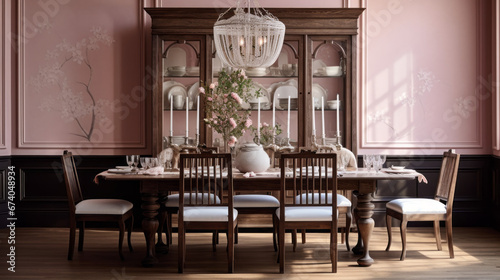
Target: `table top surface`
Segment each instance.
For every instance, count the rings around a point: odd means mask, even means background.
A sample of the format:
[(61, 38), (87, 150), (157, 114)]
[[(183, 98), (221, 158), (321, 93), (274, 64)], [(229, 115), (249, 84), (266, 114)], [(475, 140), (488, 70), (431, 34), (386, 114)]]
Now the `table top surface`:
[[(397, 171), (390, 169), (382, 169), (379, 173), (373, 170), (369, 170), (362, 168), (353, 169), (342, 171), (337, 171), (337, 179), (341, 181), (346, 180), (407, 180), (416, 179), (417, 177), (423, 175), (414, 170), (406, 169), (403, 171)], [(174, 180), (179, 178), (179, 170), (165, 170), (162, 174), (156, 175), (152, 175), (133, 173), (114, 173), (107, 171), (103, 171), (96, 176), (96, 183), (100, 180), (136, 180), (140, 181), (147, 180)], [(253, 177), (247, 177), (242, 173), (235, 169), (233, 169), (233, 180), (269, 180), (274, 178), (279, 179), (280, 177), (280, 172), (279, 168), (272, 168), (264, 172), (255, 174)]]

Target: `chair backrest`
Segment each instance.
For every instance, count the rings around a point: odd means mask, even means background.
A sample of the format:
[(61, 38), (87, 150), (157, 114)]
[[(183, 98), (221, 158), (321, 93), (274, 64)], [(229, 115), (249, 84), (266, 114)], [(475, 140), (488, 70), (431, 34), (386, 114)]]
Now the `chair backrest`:
[[(282, 154), (280, 159), (281, 179), (281, 201), (286, 205), (304, 205), (331, 206), (335, 209), (337, 204), (336, 200), (337, 186), (336, 153), (318, 153), (310, 151), (302, 151), (298, 153)], [(291, 191), (293, 192), (292, 197), (297, 197), (299, 198), (285, 201), (286, 193)]]
[(63, 171), (64, 175), (67, 193), (70, 212), (71, 215), (74, 215), (75, 211), (75, 205), (82, 201), (83, 197), (81, 191), (78, 177), (76, 167), (72, 153), (68, 151), (64, 151), (62, 158)]
[(444, 152), (443, 157), (440, 173), (439, 179), (436, 191), (435, 198), (436, 200), (445, 201), (447, 206), (447, 210), (448, 212), (452, 210), (455, 190), (457, 177), (460, 158), (460, 154), (453, 153), (455, 151), (450, 149), (449, 151)]
[[(179, 213), (183, 213), (183, 206), (220, 206), (224, 205), (229, 206), (229, 209), (233, 209), (233, 185), (231, 157), (231, 153), (200, 153), (198, 154), (180, 154), (179, 205)], [(232, 221), (233, 212), (229, 211), (230, 219)], [(186, 200), (184, 194), (188, 194)], [(220, 199), (215, 199), (217, 197)]]

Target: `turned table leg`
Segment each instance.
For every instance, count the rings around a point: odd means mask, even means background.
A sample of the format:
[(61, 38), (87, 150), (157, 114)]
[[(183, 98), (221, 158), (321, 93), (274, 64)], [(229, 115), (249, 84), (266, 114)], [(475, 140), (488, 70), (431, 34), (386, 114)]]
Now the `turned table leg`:
[(372, 202), (372, 198), (371, 193), (358, 193), (357, 197), (358, 199), (356, 208), (354, 213), (358, 228), (358, 243), (353, 249), (353, 253), (362, 253), (362, 257), (359, 259), (357, 261), (360, 266), (371, 266), (374, 261), (369, 254), (369, 244), (371, 236), (374, 226), (374, 221), (372, 218), (374, 206)]
[(159, 262), (155, 256), (155, 235), (157, 231), (159, 223), (157, 217), (160, 206), (158, 202), (158, 194), (152, 193), (142, 193), (142, 205), (141, 205), (143, 217), (142, 226), (146, 241), (147, 250), (146, 251), (146, 257), (142, 261), (142, 265), (145, 267), (151, 267)]

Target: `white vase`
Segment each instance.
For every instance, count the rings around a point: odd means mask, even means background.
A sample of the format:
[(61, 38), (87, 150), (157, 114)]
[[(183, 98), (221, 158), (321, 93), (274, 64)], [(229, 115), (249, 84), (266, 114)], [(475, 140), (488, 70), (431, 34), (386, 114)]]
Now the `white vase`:
[(247, 143), (242, 146), (235, 160), (235, 168), (244, 173), (251, 172), (258, 173), (266, 171), (270, 166), (270, 159), (267, 153), (263, 149), (262, 145), (258, 145), (254, 143)]

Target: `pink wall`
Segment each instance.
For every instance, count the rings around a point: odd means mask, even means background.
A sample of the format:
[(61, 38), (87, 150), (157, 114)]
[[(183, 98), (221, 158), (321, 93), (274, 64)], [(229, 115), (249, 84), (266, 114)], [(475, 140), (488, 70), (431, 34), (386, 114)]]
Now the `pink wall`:
[[(358, 153), (419, 154), (441, 154), (444, 149), (455, 148), (461, 153), (478, 154), (500, 154), (499, 123), (491, 121), (499, 118), (500, 104), (491, 96), (498, 95), (498, 87), (492, 88), (493, 81), (498, 81), (499, 50), (498, 36), (499, 0), (491, 0), (497, 4), (491, 14), (496, 20), (494, 27), (488, 24), (489, 1), (473, 0), (418, 0), (338, 0), (332, 1), (270, 0), (260, 3), (268, 7), (367, 7), (360, 21), (358, 63), (359, 68), (358, 111)], [(19, 13), (11, 13), (9, 6), (13, 1), (2, 1), (2, 28), (10, 27), (11, 20), (21, 19), (21, 38), (28, 39), (19, 48), (19, 91), (10, 93), (15, 83), (10, 81), (11, 63), (5, 36), (2, 45), (2, 92), (0, 106), (4, 115), (0, 114), (0, 155), (45, 154), (60, 154), (64, 148), (77, 148), (79, 153), (102, 154), (148, 153), (151, 132), (149, 112), (145, 108), (144, 96), (139, 92), (146, 87), (143, 77), (146, 72), (147, 25), (148, 19), (142, 10), (144, 6), (195, 7), (226, 7), (233, 5), (234, 1), (158, 0), (103, 1), (63, 0), (44, 1), (52, 5), (40, 5), (39, 1), (19, 0)], [(41, 110), (39, 106), (58, 91), (53, 87), (36, 88), (31, 81), (50, 60), (45, 59), (47, 51), (54, 50), (63, 38), (73, 44), (91, 36), (90, 29), (101, 26), (115, 42), (92, 51), (92, 64), (94, 71), (92, 89), (103, 104), (115, 104), (115, 108), (104, 111), (107, 121), (99, 122), (91, 142), (73, 136), (81, 130), (74, 122), (60, 117), (60, 112)], [(82, 81), (86, 72), (73, 63), (64, 72), (74, 92), (79, 91), (74, 81)], [(19, 110), (10, 111), (11, 98), (22, 101)], [(495, 63), (491, 65), (493, 50), (496, 50)], [(88, 117), (81, 122), (88, 128)], [(40, 25), (36, 32), (30, 24)], [(14, 129), (9, 125), (12, 118)]]

